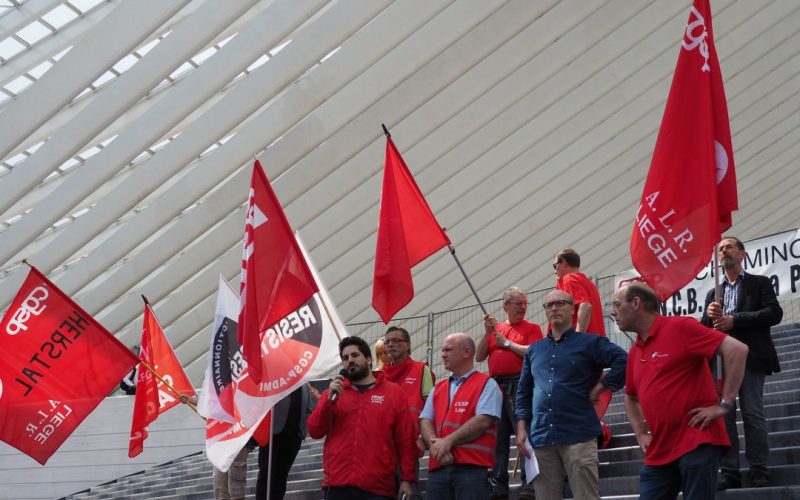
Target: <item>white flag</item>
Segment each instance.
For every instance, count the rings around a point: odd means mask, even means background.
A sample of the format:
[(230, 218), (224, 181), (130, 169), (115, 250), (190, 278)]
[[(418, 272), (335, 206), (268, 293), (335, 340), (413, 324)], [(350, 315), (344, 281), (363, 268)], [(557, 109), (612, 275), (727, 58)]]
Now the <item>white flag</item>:
[(231, 384), (233, 379), (240, 376), (245, 366), (240, 345), (237, 340), (237, 326), (239, 311), (239, 296), (220, 274), (217, 300), (208, 358), (208, 363), (197, 408), (199, 413), (205, 417), (225, 422), (233, 423), (233, 388)]

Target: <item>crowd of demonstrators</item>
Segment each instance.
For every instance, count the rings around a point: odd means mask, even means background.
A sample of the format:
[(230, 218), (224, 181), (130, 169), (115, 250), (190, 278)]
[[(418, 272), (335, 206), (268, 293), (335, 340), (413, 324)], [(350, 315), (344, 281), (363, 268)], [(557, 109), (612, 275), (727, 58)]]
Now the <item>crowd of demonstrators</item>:
[[(509, 496), (509, 477), (508, 468), (510, 449), (510, 436), (517, 433), (513, 418), (516, 393), (522, 367), (522, 361), (529, 346), (542, 338), (541, 327), (525, 319), (528, 305), (527, 295), (519, 288), (511, 286), (503, 294), (503, 308), (507, 319), (500, 324), (492, 314), (487, 314), (484, 319), (485, 333), (477, 344), (475, 358), (476, 362), (482, 362), (488, 358), (488, 373), (497, 383), (503, 394), (500, 420), (498, 424), (497, 441), (492, 482), (492, 499), (503, 499)], [(518, 498), (523, 499), (533, 498), (532, 487), (525, 478), (524, 459), (520, 463), (522, 486)]]
[[(770, 327), (781, 322), (783, 313), (769, 278), (747, 273), (743, 270), (743, 262), (746, 254), (744, 244), (736, 237), (724, 237), (718, 247), (719, 261), (724, 272), (721, 287), (722, 304), (715, 302), (713, 290), (707, 295), (702, 323), (707, 326), (723, 332), (747, 345), (749, 349), (742, 382), (738, 392), (738, 400), (743, 422), (745, 441), (745, 457), (749, 465), (749, 478), (751, 486), (760, 487), (771, 485), (767, 466), (769, 451), (768, 434), (763, 405), (763, 393), (765, 376), (780, 371), (778, 358), (770, 333)], [(718, 490), (741, 487), (739, 455), (739, 437), (736, 424), (736, 406), (735, 395), (725, 401), (731, 404), (731, 409), (724, 418), (731, 447), (722, 459)]]
[[(318, 404), (307, 420), (308, 434), (314, 438), (325, 438), (323, 449), (323, 488), (327, 499), (355, 500), (364, 499), (396, 498), (401, 495), (413, 497), (416, 478), (414, 469), (417, 458), (416, 428), (405, 393), (395, 384), (386, 380), (383, 372), (372, 372), (372, 355), (368, 344), (359, 337), (346, 337), (338, 344), (344, 373), (337, 376), (323, 393)], [(395, 478), (398, 466), (401, 472), (399, 486)]]
[[(562, 290), (554, 290), (547, 295), (543, 304), (550, 327), (546, 337), (530, 346), (525, 355), (516, 396), (515, 416), (517, 423), (517, 451), (530, 459), (526, 441), (532, 445), (540, 473), (532, 480), (536, 498), (540, 500), (562, 499), (563, 478), (566, 473), (573, 495), (582, 499), (600, 498), (598, 492), (598, 452), (597, 437), (600, 432), (600, 424), (593, 406), (602, 393), (619, 390), (625, 385), (626, 352), (603, 336), (578, 332), (572, 325), (573, 312), (576, 308), (572, 296)], [(605, 367), (610, 369), (606, 377), (600, 377)]]
[[(638, 443), (645, 455), (644, 465), (640, 472), (640, 497), (646, 499), (675, 499), (681, 490), (685, 500), (715, 498), (720, 459), (730, 446), (722, 416), (729, 412), (744, 375), (747, 346), (720, 331), (706, 327), (693, 318), (660, 316), (657, 296), (647, 285), (633, 283), (616, 291), (612, 305), (612, 314), (621, 330), (637, 333), (637, 338), (629, 353), (625, 391), (625, 408)], [(726, 374), (720, 400), (708, 363), (715, 354), (722, 357)]]
[[(554, 258), (557, 287), (545, 297), (543, 305), (548, 322), (546, 337), (538, 326), (525, 320), (528, 297), (515, 286), (503, 292), (504, 322), (486, 314), (483, 334), (476, 343), (466, 332), (446, 336), (440, 353), (447, 376), (435, 384), (429, 366), (410, 357), (411, 338), (405, 329), (390, 326), (382, 340), (387, 356), (382, 372), (373, 372), (370, 348), (363, 340), (350, 336), (339, 344), (344, 374), (335, 378), (307, 422), (311, 436), (326, 437), (323, 453), (325, 498), (415, 498), (419, 459), (429, 449), (427, 498), (468, 499), (508, 498), (509, 434), (515, 433), (519, 456), (537, 460), (539, 472), (529, 485), (524, 475), (520, 498), (561, 499), (565, 475), (576, 498), (599, 498), (598, 440), (611, 393), (624, 387), (626, 413), (644, 457), (639, 486), (641, 499), (676, 498), (681, 491), (686, 499), (712, 498), (716, 490), (741, 486), (735, 418), (736, 396), (745, 421), (745, 441), (751, 486), (769, 485), (767, 435), (763, 412), (764, 377), (780, 370), (768, 328), (782, 320), (782, 312), (769, 279), (743, 272), (744, 248), (739, 239), (726, 237), (717, 249), (726, 275), (719, 303), (709, 293), (702, 322), (688, 317), (662, 317), (656, 295), (645, 283), (633, 282), (616, 291), (610, 312), (620, 329), (637, 334), (629, 353), (606, 339), (602, 306), (596, 286), (580, 270), (580, 257), (573, 249), (563, 249)], [(725, 375), (720, 396), (708, 363), (716, 355), (722, 360)], [(488, 360), (488, 374), (477, 371), (474, 363)]]

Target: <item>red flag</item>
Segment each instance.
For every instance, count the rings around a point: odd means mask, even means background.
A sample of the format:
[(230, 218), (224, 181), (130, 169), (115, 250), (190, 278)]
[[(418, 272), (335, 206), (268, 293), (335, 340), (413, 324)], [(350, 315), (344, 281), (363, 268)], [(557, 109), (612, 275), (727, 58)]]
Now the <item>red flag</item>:
[(259, 162), (255, 160), (249, 195), (244, 242), (240, 293), (241, 309), (239, 314), (238, 339), (243, 348), (243, 357), (248, 362), (249, 375), (256, 383), (261, 382), (263, 371), (261, 349), (261, 337), (267, 329), (311, 299), (318, 289), (299, 248), (283, 211)]
[(386, 324), (397, 312), (412, 300), (414, 293), (411, 268), (441, 248), (450, 244), (450, 240), (439, 225), (391, 138), (387, 136), (387, 140), (375, 263), (372, 306)]
[(145, 306), (140, 355), (141, 361), (153, 369), (164, 381), (160, 380), (143, 365), (139, 366), (129, 446), (129, 457), (133, 458), (143, 451), (143, 442), (148, 436), (148, 427), (158, 416), (179, 403), (179, 396), (168, 387), (165, 382), (179, 393), (188, 396), (196, 396), (195, 392), (181, 365), (166, 338), (149, 303), (145, 300)]
[(691, 280), (707, 262), (722, 231), (730, 227), (731, 211), (737, 209), (736, 180), (727, 111), (718, 59), (713, 42), (710, 9), (707, 0), (696, 0), (690, 12), (676, 68), (649, 171), (637, 213), (630, 245), (632, 261), (644, 280), (653, 288), (660, 300), (665, 300)]
[(0, 414), (0, 438), (43, 465), (85, 418), (136, 364), (136, 356), (35, 268), (32, 268), (0, 324)]

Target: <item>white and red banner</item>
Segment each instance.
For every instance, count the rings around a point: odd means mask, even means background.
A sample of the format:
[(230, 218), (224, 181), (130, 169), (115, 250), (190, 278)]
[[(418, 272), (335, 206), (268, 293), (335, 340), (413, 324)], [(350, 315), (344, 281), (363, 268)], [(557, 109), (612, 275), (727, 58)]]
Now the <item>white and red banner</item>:
[(635, 219), (630, 245), (631, 257), (635, 268), (661, 299), (666, 299), (690, 281), (707, 262), (722, 232), (731, 226), (731, 212), (737, 208), (736, 178), (726, 102), (717, 54), (714, 46), (709, 0), (695, 0), (684, 33), (678, 60), (649, 171)]
[(158, 374), (160, 379), (144, 366), (140, 367), (138, 371), (129, 446), (129, 457), (133, 458), (143, 451), (144, 441), (148, 436), (148, 427), (158, 416), (179, 403), (179, 395), (195, 396), (195, 392), (181, 365), (166, 338), (149, 303), (145, 300), (144, 318), (141, 341), (140, 360)]
[(116, 386), (138, 361), (134, 354), (35, 268), (31, 269), (25, 281), (7, 311), (0, 326), (0, 438), (43, 465), (75, 429)]
[(218, 288), (218, 292), (207, 367), (197, 408), (199, 413), (207, 418), (230, 423), (234, 423), (234, 388), (231, 382), (241, 377), (246, 365), (242, 355), (242, 349), (237, 339), (237, 331), (240, 303), (238, 295), (220, 274)]
[(241, 306), (238, 325), (238, 340), (243, 348), (243, 355), (249, 366), (250, 378), (258, 382), (262, 381), (264, 372), (268, 369), (264, 364), (268, 352), (262, 352), (261, 338), (268, 333), (268, 329), (311, 300), (318, 288), (298, 247), (282, 208), (275, 195), (259, 161), (255, 161), (250, 186), (244, 239), (240, 293)]
[[(779, 301), (800, 299), (800, 231), (796, 229), (744, 242), (747, 254), (742, 265), (747, 273), (768, 276), (771, 280)], [(702, 315), (707, 293), (714, 288), (713, 257), (689, 283), (663, 302), (661, 308), (662, 314), (668, 316), (692, 316), (699, 319)], [(635, 278), (639, 275), (634, 269), (615, 274), (615, 289), (621, 283)]]
[[(221, 385), (230, 389), (230, 397), (225, 394), (228, 389), (213, 388), (225, 413), (228, 398), (232, 399), (232, 421), (208, 420), (206, 436), (206, 449), (209, 460), (221, 471), (227, 471), (235, 457), (253, 435), (268, 412), (277, 402), (308, 380), (325, 376), (340, 362), (338, 346), (339, 338), (346, 331), (307, 254), (293, 234), (259, 162), (255, 162), (250, 192), (244, 247), (238, 335), (243, 354), (241, 361), (231, 352), (237, 345), (224, 337), (235, 335), (232, 324), (222, 332), (216, 324), (212, 334), (220, 339), (212, 341), (212, 347), (227, 345), (230, 367), (227, 371), (220, 367)], [(228, 309), (218, 316), (231, 317)], [(258, 377), (252, 373), (254, 365), (258, 367)], [(226, 361), (220, 356), (220, 364)], [(215, 353), (210, 352), (213, 361)]]

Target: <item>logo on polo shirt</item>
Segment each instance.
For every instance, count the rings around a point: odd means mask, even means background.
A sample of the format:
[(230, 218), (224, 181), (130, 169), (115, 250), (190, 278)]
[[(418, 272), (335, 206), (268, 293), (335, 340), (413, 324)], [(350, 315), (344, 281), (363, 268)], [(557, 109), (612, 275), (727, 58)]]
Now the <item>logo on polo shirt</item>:
[(660, 353), (657, 351), (656, 351), (652, 353), (651, 358), (653, 359), (667, 357), (671, 354), (667, 353)]
[(385, 396), (383, 395), (372, 395), (371, 398), (370, 402), (374, 404), (383, 404)]

